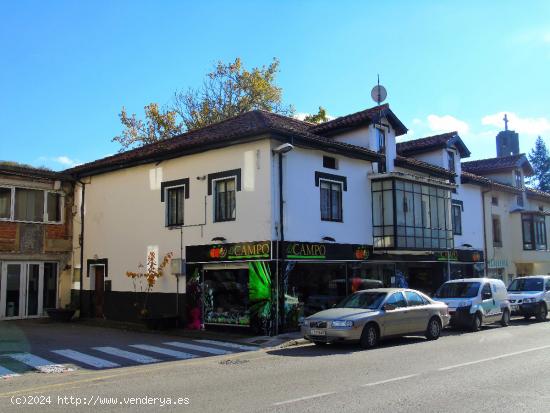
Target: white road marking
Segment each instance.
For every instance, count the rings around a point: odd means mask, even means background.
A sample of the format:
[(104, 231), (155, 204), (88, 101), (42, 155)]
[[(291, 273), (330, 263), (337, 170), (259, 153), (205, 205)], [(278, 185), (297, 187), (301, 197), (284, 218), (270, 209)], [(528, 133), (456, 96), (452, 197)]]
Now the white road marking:
[(73, 371), (74, 369), (58, 364), (53, 364), (49, 361), (42, 358), (29, 353), (12, 353), (4, 355), (17, 361), (27, 365), (41, 372), (46, 373), (58, 373), (68, 371)]
[(192, 344), (180, 342), (165, 342), (163, 344), (181, 348), (189, 350), (194, 350), (207, 353), (218, 355), (230, 354), (234, 352), (227, 350), (219, 349)]
[(527, 353), (546, 349), (550, 349), (550, 345), (538, 347), (510, 353), (505, 354), (488, 358), (478, 360), (459, 364), (445, 367), (437, 369), (440, 371), (445, 371), (453, 369), (467, 366), (471, 365), (485, 362), (492, 361), (513, 356)]
[(7, 379), (7, 378), (19, 376), (19, 374), (15, 373), (8, 369), (1, 366), (0, 367), (0, 378)]
[(336, 394), (336, 392), (328, 392), (326, 393), (321, 393), (312, 395), (284, 401), (278, 402), (273, 404), (273, 406), (277, 406), (294, 403), (298, 402), (312, 399), (326, 396), (334, 394)]
[(128, 351), (113, 347), (94, 347), (94, 351), (95, 350), (123, 358), (129, 359), (138, 363), (145, 364), (159, 362), (160, 360), (154, 358), (149, 356), (140, 354), (133, 352)]
[(52, 352), (59, 355), (96, 368), (109, 368), (118, 367), (121, 365), (106, 360), (83, 353), (74, 350), (68, 349), (64, 349), (60, 350), (52, 350)]
[(209, 344), (216, 345), (222, 347), (233, 348), (246, 351), (253, 351), (261, 349), (258, 347), (239, 344), (235, 343), (218, 341), (214, 340), (208, 340), (202, 339), (204, 340), (193, 340), (195, 341), (204, 344)]
[(142, 344), (136, 344), (134, 345), (129, 345), (132, 347), (148, 351), (166, 355), (176, 358), (181, 359), (186, 359), (198, 357), (196, 355), (188, 353), (155, 346)]
[(419, 374), (413, 374), (411, 375), (402, 376), (398, 377), (389, 379), (371, 383), (364, 384), (360, 387), (369, 387), (393, 382), (407, 379), (421, 375)]

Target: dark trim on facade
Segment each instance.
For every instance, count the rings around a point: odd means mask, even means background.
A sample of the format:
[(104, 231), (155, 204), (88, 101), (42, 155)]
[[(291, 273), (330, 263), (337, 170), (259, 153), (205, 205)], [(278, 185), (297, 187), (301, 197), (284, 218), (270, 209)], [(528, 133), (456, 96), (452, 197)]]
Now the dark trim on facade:
[(241, 191), (241, 168), (209, 174), (208, 175), (208, 195), (212, 195), (212, 184), (213, 180), (221, 179), (226, 178), (236, 177), (236, 191)]
[(343, 190), (347, 192), (347, 177), (318, 171), (315, 171), (315, 187), (319, 187), (321, 178), (322, 179), (324, 179), (332, 181), (339, 182), (343, 184)]
[(90, 276), (90, 267), (93, 265), (104, 265), (105, 269), (104, 278), (108, 278), (108, 260), (107, 258), (103, 258), (101, 259), (89, 259), (87, 260), (86, 273), (86, 277), (89, 278)]
[(182, 179), (169, 181), (165, 181), (161, 183), (161, 202), (164, 202), (165, 193), (165, 189), (167, 188), (180, 186), (184, 186), (185, 188), (185, 199), (189, 199), (189, 178), (184, 178)]
[(452, 205), (459, 205), (461, 208), (462, 213), (464, 210), (464, 204), (462, 200), (456, 200), (452, 199), (451, 202)]

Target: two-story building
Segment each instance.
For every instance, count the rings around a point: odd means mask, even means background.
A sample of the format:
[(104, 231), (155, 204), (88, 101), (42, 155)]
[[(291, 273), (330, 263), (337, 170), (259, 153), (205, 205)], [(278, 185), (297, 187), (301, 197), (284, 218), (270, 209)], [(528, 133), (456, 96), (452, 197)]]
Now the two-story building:
[(45, 315), (46, 309), (61, 307), (70, 304), (70, 297), (72, 270), (72, 243), (73, 181), (71, 177), (65, 174), (46, 170), (2, 163), (0, 167), (0, 319), (11, 319), (41, 317)]

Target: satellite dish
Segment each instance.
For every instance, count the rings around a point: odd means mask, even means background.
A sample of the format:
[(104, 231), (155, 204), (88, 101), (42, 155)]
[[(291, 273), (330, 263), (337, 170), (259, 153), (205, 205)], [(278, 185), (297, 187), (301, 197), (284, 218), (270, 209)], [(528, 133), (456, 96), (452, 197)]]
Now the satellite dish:
[(371, 96), (374, 101), (379, 104), (385, 100), (387, 96), (387, 92), (385, 88), (381, 85), (378, 84), (373, 88), (371, 92)]

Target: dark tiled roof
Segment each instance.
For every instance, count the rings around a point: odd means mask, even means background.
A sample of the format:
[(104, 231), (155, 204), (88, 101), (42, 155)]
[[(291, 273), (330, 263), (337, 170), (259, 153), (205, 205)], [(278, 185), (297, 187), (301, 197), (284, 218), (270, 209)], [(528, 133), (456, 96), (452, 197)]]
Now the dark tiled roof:
[(510, 170), (517, 168), (522, 168), (525, 174), (529, 176), (533, 174), (533, 170), (529, 162), (524, 154), (519, 154), (517, 155), (513, 155), (486, 159), (466, 162), (462, 162), (462, 169), (468, 172), (480, 175), (489, 174), (495, 172)]
[(485, 177), (474, 174), (463, 170), (461, 174), (461, 182), (464, 184), (471, 183), (494, 188), (502, 191), (516, 194), (520, 194), (523, 192), (522, 189), (517, 188), (513, 186), (500, 183)]
[(260, 110), (253, 110), (227, 120), (185, 133), (176, 137), (147, 145), (69, 169), (66, 172), (82, 176), (88, 175), (181, 156), (252, 140), (264, 135), (273, 135), (286, 138), (294, 144), (317, 148), (331, 152), (341, 153), (363, 159), (380, 160), (381, 155), (366, 148), (335, 141), (331, 139), (310, 132), (312, 124), (284, 116)]
[(453, 178), (457, 175), (453, 172), (444, 168), (413, 158), (397, 155), (394, 164), (400, 167), (416, 170), (427, 173), (435, 174), (435, 175), (447, 178)]
[(16, 176), (24, 178), (36, 179), (61, 180), (72, 180), (71, 176), (63, 172), (58, 172), (40, 168), (34, 168), (25, 166), (13, 165), (8, 165), (0, 163), (0, 174), (5, 175)]
[(460, 153), (461, 158), (465, 158), (470, 157), (471, 153), (461, 139), (456, 131), (446, 133), (423, 138), (397, 143), (397, 153), (404, 156), (409, 156), (420, 153), (428, 152), (436, 149), (447, 148), (455, 144)]
[(332, 135), (343, 130), (352, 129), (358, 126), (371, 123), (377, 120), (379, 116), (386, 117), (392, 126), (396, 131), (396, 136), (404, 135), (408, 130), (391, 110), (388, 104), (384, 104), (345, 116), (339, 117), (330, 121), (311, 127), (310, 131), (322, 135)]
[(528, 197), (530, 198), (542, 200), (548, 202), (550, 202), (550, 192), (547, 192), (532, 188), (526, 188), (526, 192)]

